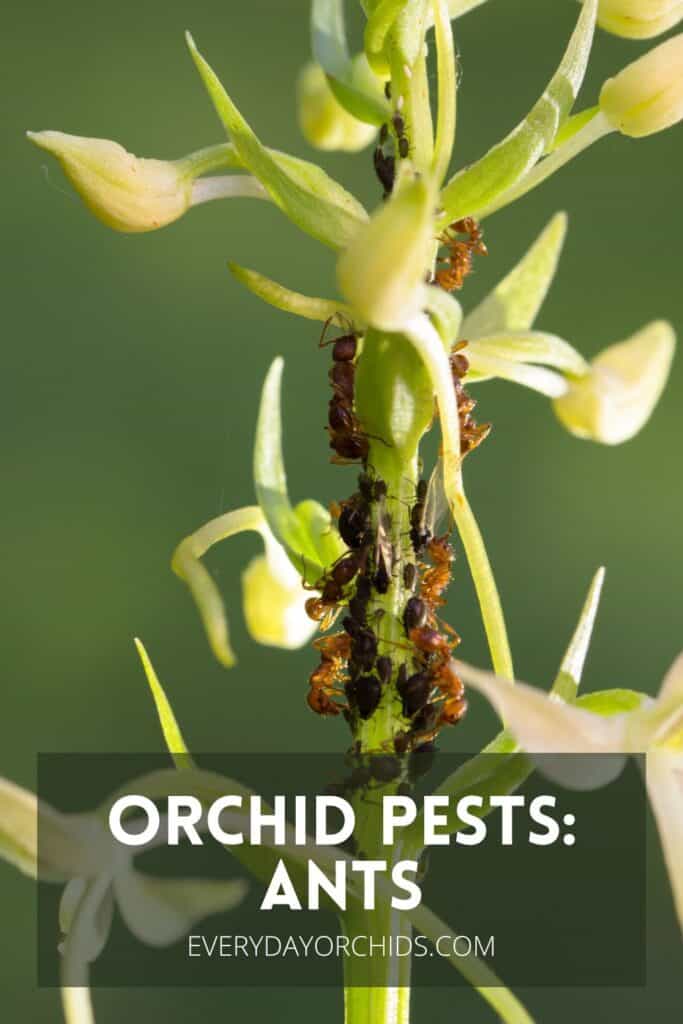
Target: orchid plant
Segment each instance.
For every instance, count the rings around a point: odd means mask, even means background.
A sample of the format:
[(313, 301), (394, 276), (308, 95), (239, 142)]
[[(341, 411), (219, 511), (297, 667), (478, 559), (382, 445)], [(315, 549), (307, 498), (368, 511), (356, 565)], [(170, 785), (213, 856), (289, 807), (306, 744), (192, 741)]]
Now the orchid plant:
[[(486, 252), (482, 227), (494, 213), (523, 196), (610, 132), (639, 138), (671, 127), (683, 118), (683, 35), (670, 36), (603, 84), (596, 104), (575, 110), (597, 27), (640, 40), (666, 31), (683, 19), (681, 0), (584, 0), (560, 64), (527, 116), (482, 158), (450, 174), (456, 138), (458, 65), (453, 23), (486, 0), (360, 0), (366, 18), (363, 51), (349, 53), (341, 0), (312, 0), (312, 62), (301, 72), (297, 91), (301, 131), (319, 149), (360, 152), (369, 146), (383, 195), (374, 213), (315, 164), (268, 147), (258, 138), (189, 34), (188, 49), (225, 132), (225, 140), (172, 162), (134, 157), (114, 141), (75, 137), (51, 130), (27, 134), (34, 143), (55, 156), (86, 205), (107, 227), (126, 232), (156, 231), (207, 200), (248, 197), (271, 203), (286, 217), (336, 255), (339, 296), (315, 297), (298, 293), (254, 270), (230, 263), (233, 278), (272, 307), (342, 332), (334, 341), (328, 430), (335, 461), (359, 464), (359, 491), (329, 510), (313, 499), (291, 504), (283, 459), (280, 402), (283, 361), (277, 358), (265, 377), (254, 447), (255, 504), (224, 513), (179, 543), (171, 562), (196, 602), (212, 651), (227, 669), (236, 663), (221, 593), (201, 559), (213, 545), (245, 530), (259, 533), (265, 549), (242, 574), (245, 619), (253, 640), (285, 649), (300, 648), (342, 616), (343, 630), (314, 641), (322, 660), (309, 682), (309, 706), (322, 715), (346, 714), (356, 757), (392, 750), (399, 765), (387, 791), (399, 784), (410, 752), (430, 747), (439, 731), (460, 721), (466, 710), (463, 682), (484, 694), (500, 714), (505, 728), (484, 750), (502, 755), (501, 768), (478, 771), (476, 758), (444, 783), (439, 791), (457, 795), (476, 777), (484, 793), (510, 792), (534, 769), (526, 754), (564, 752), (646, 753), (647, 783), (679, 916), (683, 921), (683, 662), (676, 660), (655, 701), (638, 692), (611, 688), (579, 698), (577, 692), (599, 601), (604, 572), (597, 573), (556, 680), (548, 693), (514, 681), (513, 663), (494, 575), (465, 487), (464, 463), (486, 437), (488, 426), (475, 423), (469, 390), (498, 377), (548, 396), (560, 421), (575, 436), (608, 445), (624, 443), (646, 424), (667, 381), (675, 346), (674, 329), (663, 320), (650, 323), (589, 361), (561, 335), (534, 326), (557, 267), (568, 222), (560, 212), (483, 301), (465, 313), (457, 298), (474, 260)], [(63, 1006), (69, 1024), (90, 1024), (88, 965), (104, 947), (115, 900), (130, 930), (150, 944), (170, 943), (208, 913), (236, 905), (243, 893), (236, 883), (149, 880), (115, 850), (105, 830), (106, 806), (89, 815), (65, 816), (7, 781), (0, 788), (0, 853), (25, 872), (67, 884), (62, 901)], [(476, 669), (453, 659), (458, 637), (437, 615), (453, 561), (448, 535), (453, 526), (472, 573), (494, 672)], [(196, 768), (145, 648), (136, 642), (176, 770), (137, 781), (138, 790), (156, 799), (172, 790), (177, 771), (201, 798), (244, 788)], [(347, 966), (345, 1009), (347, 1024), (409, 1021), (410, 963), (372, 988), (357, 987)], [(518, 1024), (531, 1019), (518, 1000), (473, 958), (454, 962), (503, 1020)], [(443, 935), (448, 927), (423, 907), (390, 926)], [(441, 434), (438, 462), (425, 474), (419, 446), (436, 421)], [(348, 912), (341, 922), (347, 932), (381, 926), (381, 910)], [(38, 864), (37, 820), (56, 851), (53, 862)], [(285, 852), (292, 861), (312, 855), (292, 845)], [(429, 59), (435, 54), (436, 88), (430, 93)], [(438, 534), (439, 517), (445, 513), (451, 524)]]

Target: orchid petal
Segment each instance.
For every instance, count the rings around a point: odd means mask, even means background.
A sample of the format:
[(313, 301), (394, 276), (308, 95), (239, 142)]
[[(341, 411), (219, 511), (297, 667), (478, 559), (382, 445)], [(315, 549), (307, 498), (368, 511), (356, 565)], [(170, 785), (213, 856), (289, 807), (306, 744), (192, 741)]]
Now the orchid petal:
[(648, 794), (657, 824), (665, 860), (667, 866), (676, 909), (680, 926), (683, 930), (683, 755), (666, 750), (657, 750), (648, 752), (646, 760), (646, 774)]
[(573, 706), (550, 699), (547, 693), (523, 683), (508, 680), (457, 661), (457, 671), (466, 683), (485, 695), (517, 739), (521, 747), (529, 753), (552, 754), (570, 753), (587, 754), (623, 752), (626, 732), (623, 717), (605, 719)]
[(181, 939), (198, 923), (206, 917), (232, 909), (242, 901), (247, 891), (247, 883), (241, 879), (218, 881), (198, 879), (170, 879), (147, 876), (131, 870), (116, 877), (114, 883), (118, 907), (129, 930), (145, 944), (154, 947), (169, 946)]

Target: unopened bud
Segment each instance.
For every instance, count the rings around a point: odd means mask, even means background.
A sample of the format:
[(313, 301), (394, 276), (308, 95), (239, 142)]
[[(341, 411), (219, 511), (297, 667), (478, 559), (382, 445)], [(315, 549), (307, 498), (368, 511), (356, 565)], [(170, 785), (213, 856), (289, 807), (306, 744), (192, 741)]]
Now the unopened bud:
[(358, 120), (342, 107), (333, 94), (324, 72), (320, 66), (314, 63), (309, 63), (302, 70), (299, 77), (297, 91), (299, 121), (302, 133), (308, 142), (317, 149), (356, 152), (366, 147), (374, 138), (377, 130), (374, 126)]
[(605, 82), (600, 95), (600, 107), (607, 120), (618, 130), (627, 136), (638, 137), (647, 136), (672, 126), (683, 118), (683, 32), (665, 41), (625, 68), (614, 77)]
[(599, 0), (598, 21), (601, 27), (614, 34), (630, 38), (651, 38), (668, 30), (683, 18), (683, 0)]
[(138, 158), (113, 141), (74, 136), (54, 131), (28, 132), (30, 140), (57, 158), (68, 178), (88, 208), (107, 226), (122, 232), (143, 232), (158, 229), (180, 218), (192, 203), (192, 177), (182, 162), (175, 162)]

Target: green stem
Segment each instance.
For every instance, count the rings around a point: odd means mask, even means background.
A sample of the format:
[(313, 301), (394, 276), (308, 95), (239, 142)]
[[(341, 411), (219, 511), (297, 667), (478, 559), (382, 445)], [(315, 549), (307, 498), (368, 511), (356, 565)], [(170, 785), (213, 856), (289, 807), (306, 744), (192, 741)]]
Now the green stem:
[[(418, 472), (417, 454), (407, 465), (395, 460), (394, 454), (379, 443), (371, 447), (369, 462), (375, 473), (385, 481), (388, 493), (383, 511), (391, 517), (391, 531), (388, 540), (397, 556), (388, 592), (384, 595), (378, 595), (369, 613), (377, 616), (377, 633), (380, 654), (390, 656), (396, 670), (400, 664), (408, 660), (407, 642), (402, 624), (403, 611), (409, 596), (403, 581), (403, 567), (410, 554), (410, 509), (414, 503)], [(361, 749), (368, 751), (393, 751), (393, 737), (405, 728), (401, 712), (401, 703), (394, 686), (389, 686), (385, 690), (377, 710), (368, 720), (360, 722), (357, 737), (361, 743)], [(376, 521), (373, 528), (380, 529), (380, 524)], [(375, 517), (381, 514), (376, 508)]]
[[(367, 959), (349, 957), (344, 960), (344, 994), (345, 1024), (409, 1024), (410, 988), (410, 956), (398, 958), (378, 955)], [(345, 933), (349, 939), (359, 936), (373, 938), (377, 943), (402, 935), (409, 936), (410, 927), (401, 916), (394, 914), (396, 920), (391, 924), (382, 910), (370, 911), (355, 909), (346, 914), (344, 922)]]
[(511, 680), (515, 679), (512, 659), (503, 612), (493, 573), (479, 527), (463, 490), (461, 488), (451, 505), (457, 528), (465, 551), (478, 599), (495, 673)]
[(193, 179), (203, 174), (221, 169), (230, 168), (235, 169), (244, 167), (232, 143), (223, 143), (201, 149), (179, 160), (178, 165)]

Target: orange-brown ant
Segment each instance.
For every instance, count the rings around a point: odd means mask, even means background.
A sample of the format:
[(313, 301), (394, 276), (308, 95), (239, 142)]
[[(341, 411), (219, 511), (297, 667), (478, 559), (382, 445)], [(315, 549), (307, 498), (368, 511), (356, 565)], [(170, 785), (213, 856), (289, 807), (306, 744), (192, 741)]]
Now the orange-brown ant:
[(468, 343), (464, 340), (457, 343), (451, 350), (449, 360), (458, 410), (460, 425), (460, 438), (461, 454), (463, 458), (481, 444), (491, 431), (491, 423), (477, 425), (471, 414), (477, 404), (468, 393), (463, 384), (463, 379), (469, 368), (469, 362), (462, 351)]
[[(443, 268), (436, 271), (435, 280), (443, 289), (450, 292), (462, 288), (465, 279), (471, 271), (474, 255), (487, 255), (488, 251), (483, 239), (483, 235), (477, 221), (471, 217), (466, 217), (453, 223), (439, 236), (438, 240), (448, 251), (448, 255), (439, 261), (447, 265)], [(467, 234), (467, 240), (457, 239), (457, 234)]]
[(446, 536), (431, 539), (427, 546), (427, 554), (434, 564), (425, 571), (420, 584), (420, 597), (433, 609), (441, 606), (445, 603), (442, 595), (450, 582), (451, 568), (454, 556), (452, 548)]

